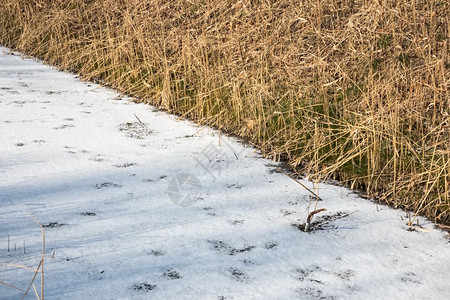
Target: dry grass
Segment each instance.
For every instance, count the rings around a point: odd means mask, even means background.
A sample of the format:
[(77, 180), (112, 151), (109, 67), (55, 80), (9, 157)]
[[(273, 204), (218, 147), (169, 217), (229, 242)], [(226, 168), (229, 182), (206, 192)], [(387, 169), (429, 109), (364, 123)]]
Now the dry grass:
[[(3, 266), (16, 269), (21, 269), (31, 271), (33, 272), (33, 276), (27, 288), (25, 289), (18, 287), (13, 284), (7, 283), (1, 280), (0, 281), (0, 285), (4, 285), (12, 289), (17, 290), (23, 293), (21, 299), (24, 300), (32, 287), (35, 296), (37, 300), (44, 300), (44, 273), (45, 247), (45, 233), (44, 229), (42, 225), (34, 216), (27, 212), (26, 213), (40, 228), (42, 240), (42, 250), (41, 255), (38, 266), (35, 268), (24, 265), (0, 262), (0, 266)], [(39, 273), (40, 275), (40, 291), (36, 288), (35, 281)], [(9, 251), (9, 235), (8, 237), (8, 253)], [(25, 242), (24, 244), (24, 254), (25, 252)]]
[(0, 43), (40, 58), (63, 69), (77, 72), (86, 79), (99, 81), (147, 102), (201, 123), (210, 125), (245, 138), (259, 147), (266, 156), (276, 159), (286, 159), (298, 173), (312, 174), (319, 179), (335, 178), (393, 205), (425, 214), (433, 220), (445, 223), (450, 221), (450, 69), (449, 34), (450, 6), (447, 0), (354, 0), (307, 1), (281, 0), (189, 0), (61, 0), (55, 1), (33, 0), (4, 0), (0, 8)]

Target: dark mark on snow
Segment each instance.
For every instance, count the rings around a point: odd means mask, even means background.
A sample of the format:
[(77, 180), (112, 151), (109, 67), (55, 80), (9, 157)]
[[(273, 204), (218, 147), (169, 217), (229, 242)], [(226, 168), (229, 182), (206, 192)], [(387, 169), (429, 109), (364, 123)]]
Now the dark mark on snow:
[(277, 243), (273, 242), (269, 242), (265, 244), (264, 247), (266, 249), (277, 249), (275, 248), (279, 245)]
[(312, 267), (304, 269), (297, 269), (294, 271), (298, 274), (295, 277), (296, 279), (300, 281), (304, 281), (309, 275), (316, 271), (322, 271), (322, 269), (320, 267), (316, 266), (312, 266)]
[(50, 222), (46, 224), (42, 224), (42, 227), (45, 228), (57, 228), (67, 225), (63, 223), (54, 222)]
[(227, 184), (227, 188), (241, 189), (243, 186), (235, 183), (231, 184)]
[(52, 128), (56, 130), (57, 130), (69, 128), (76, 127), (72, 124), (64, 124), (59, 126)]
[(416, 274), (412, 272), (406, 272), (402, 278), (401, 276), (401, 281), (404, 282), (412, 283), (415, 284), (420, 284), (420, 285), (424, 284), (416, 279), (415, 278)]
[(95, 156), (89, 159), (92, 161), (100, 162), (104, 162), (105, 160), (102, 156), (102, 154), (95, 154)]
[(282, 173), (278, 168), (270, 165), (265, 165), (269, 167), (274, 167), (274, 168), (269, 170), (270, 175), (271, 174), (278, 173)]
[[(22, 105), (27, 103), (27, 101), (21, 101), (15, 100), (17, 101), (13, 101), (7, 104), (8, 105), (13, 104)], [(34, 103), (32, 102), (30, 101), (30, 103)]]
[[(295, 270), (296, 275), (294, 277), (298, 280), (302, 282), (306, 281), (312, 283), (323, 285), (327, 285), (327, 282), (313, 277), (315, 273), (323, 274), (327, 274), (327, 276), (321, 278), (329, 278), (330, 275), (333, 275), (342, 280), (349, 282), (351, 278), (355, 276), (355, 272), (349, 269), (336, 272), (332, 272), (328, 270), (323, 269), (316, 265), (314, 265), (307, 268), (299, 268)], [(314, 290), (321, 293), (317, 293), (318, 299), (334, 299), (332, 298), (324, 297), (320, 291), (321, 290)], [(358, 288), (354, 286), (348, 286), (349, 289), (353, 290), (357, 290)], [(308, 292), (308, 295), (316, 297)], [(307, 288), (308, 290), (311, 288)], [(306, 290), (307, 289), (301, 289)]]
[(96, 216), (97, 214), (93, 212), (83, 212), (81, 213), (80, 214), (80, 215), (85, 216)]
[(333, 296), (329, 296), (324, 294), (320, 289), (311, 288), (307, 287), (309, 288), (302, 288), (298, 290), (298, 291), (304, 295), (310, 296), (309, 297), (309, 299), (331, 300), (337, 299)]
[[(215, 216), (217, 215), (213, 212), (212, 207), (202, 207), (204, 208), (200, 208), (207, 212), (207, 215), (211, 216)], [(203, 199), (202, 197), (201, 200)]]
[(156, 288), (156, 285), (155, 285), (148, 283), (137, 283), (133, 285), (133, 289), (136, 291), (143, 291), (148, 292)]
[(59, 91), (58, 92), (52, 91), (46, 91), (46, 94), (49, 95), (53, 95), (54, 94), (59, 95), (63, 92)]
[(173, 280), (182, 278), (182, 276), (176, 271), (172, 269), (168, 269), (164, 271), (163, 276), (164, 277), (166, 277)]
[(79, 105), (83, 107), (92, 107), (92, 105), (84, 102), (80, 102)]
[(296, 213), (298, 212), (290, 210), (282, 209), (280, 211), (283, 215), (284, 216), (288, 216)]
[(165, 255), (165, 252), (161, 250), (152, 250), (146, 254), (151, 255), (156, 257), (163, 256)]
[(138, 122), (126, 122), (128, 123), (123, 123), (119, 125), (119, 131), (123, 131), (127, 137), (137, 139), (143, 139), (147, 136), (153, 133), (153, 131), (147, 128), (145, 124)]
[(244, 272), (236, 268), (229, 268), (228, 270), (230, 273), (233, 279), (239, 282), (244, 282), (248, 280), (249, 278)]
[(244, 220), (229, 220), (228, 222), (232, 225), (240, 225), (244, 223)]
[(125, 164), (115, 165), (114, 166), (114, 167), (121, 168), (126, 168), (137, 165), (136, 163), (123, 163)]
[(229, 245), (222, 241), (218, 240), (209, 240), (206, 242), (210, 243), (215, 251), (220, 252), (233, 256), (237, 254), (251, 251), (254, 248), (256, 248), (256, 246), (250, 246), (252, 245), (245, 246), (238, 248), (232, 247), (234, 246)]
[[(337, 212), (333, 214), (317, 217), (315, 221), (311, 222), (311, 230), (308, 232), (312, 232), (318, 230), (328, 230), (337, 229), (338, 225), (330, 224), (335, 221), (346, 217), (350, 215), (352, 213), (341, 212)], [(301, 231), (305, 232), (305, 224), (303, 223), (294, 223), (290, 225)]]
[(165, 175), (161, 175), (163, 176), (159, 176), (158, 179), (145, 178), (141, 181), (146, 182), (153, 182), (157, 180), (161, 180), (167, 178), (167, 176)]
[(97, 184), (95, 186), (96, 189), (100, 189), (110, 187), (121, 187), (121, 185), (120, 184), (116, 184), (111, 182), (103, 182), (105, 183)]
[(336, 276), (344, 280), (350, 280), (350, 278), (355, 276), (355, 272), (352, 270), (348, 269), (346, 270), (342, 270), (338, 272), (335, 273)]

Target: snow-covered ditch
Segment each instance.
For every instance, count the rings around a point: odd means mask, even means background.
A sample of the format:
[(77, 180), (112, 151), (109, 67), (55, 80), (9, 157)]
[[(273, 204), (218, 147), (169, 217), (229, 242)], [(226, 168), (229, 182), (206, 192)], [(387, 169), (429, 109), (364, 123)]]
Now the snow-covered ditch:
[[(316, 206), (328, 210), (314, 216), (315, 230), (307, 234), (297, 228), (316, 205), (308, 191), (278, 170), (276, 164), (260, 157), (257, 151), (232, 138), (222, 136), (216, 131), (183, 121), (149, 106), (135, 103), (113, 91), (95, 84), (82, 82), (75, 77), (0, 48), (0, 299), (19, 299), (32, 280), (34, 271), (17, 266), (37, 267), (41, 258), (42, 241), (40, 228), (28, 214), (37, 219), (45, 230), (44, 291), (45, 299), (450, 299), (450, 245), (448, 235), (423, 218), (417, 218), (414, 232), (409, 230), (407, 214), (361, 198), (346, 188), (321, 183), (315, 186), (306, 180), (300, 181), (323, 198)], [(40, 294), (40, 273), (33, 282)], [(36, 298), (32, 287), (26, 299)]]

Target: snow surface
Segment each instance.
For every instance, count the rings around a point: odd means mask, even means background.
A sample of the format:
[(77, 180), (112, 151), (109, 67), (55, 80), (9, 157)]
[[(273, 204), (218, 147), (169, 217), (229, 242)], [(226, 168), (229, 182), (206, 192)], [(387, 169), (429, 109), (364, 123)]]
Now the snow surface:
[[(408, 231), (406, 213), (361, 198), (348, 189), (323, 183), (314, 187), (323, 200), (316, 207), (329, 210), (314, 217), (320, 223), (312, 233), (304, 233), (293, 225), (304, 223), (309, 207), (315, 205), (307, 191), (287, 176), (277, 171), (277, 164), (262, 158), (255, 149), (245, 146), (236, 139), (222, 136), (216, 131), (183, 121), (147, 105), (134, 103), (128, 98), (102, 86), (83, 81), (0, 47), (0, 275), (0, 281), (26, 290), (34, 272), (9, 266), (15, 264), (38, 267), (42, 246), (40, 229), (26, 213), (31, 213), (45, 228), (45, 299), (450, 299), (450, 243), (446, 233), (435, 228), (432, 222), (420, 217), (415, 231)], [(22, 292), (0, 283), (0, 299), (20, 299)], [(302, 179), (303, 184), (313, 188), (312, 183)], [(31, 290), (26, 299), (35, 299)], [(39, 291), (39, 275), (35, 284)]]

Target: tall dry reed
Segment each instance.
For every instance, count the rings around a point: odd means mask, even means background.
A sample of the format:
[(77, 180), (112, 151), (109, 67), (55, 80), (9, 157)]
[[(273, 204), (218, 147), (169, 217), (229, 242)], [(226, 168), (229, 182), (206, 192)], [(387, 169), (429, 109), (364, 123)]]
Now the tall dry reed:
[(336, 178), (354, 188), (364, 189), (370, 197), (375, 197), (393, 205), (425, 214), (433, 220), (445, 223), (450, 221), (450, 57), (449, 50), (450, 6), (447, 0), (332, 0), (328, 1), (262, 0), (57, 0), (3, 0), (0, 9), (0, 43), (41, 59), (48, 63), (80, 74), (86, 79), (99, 81), (142, 100), (203, 124), (211, 125), (249, 140), (260, 148), (267, 157), (287, 160), (296, 172), (309, 174), (318, 179)]

